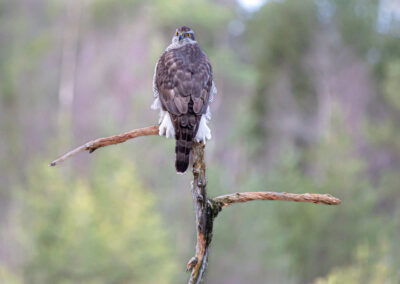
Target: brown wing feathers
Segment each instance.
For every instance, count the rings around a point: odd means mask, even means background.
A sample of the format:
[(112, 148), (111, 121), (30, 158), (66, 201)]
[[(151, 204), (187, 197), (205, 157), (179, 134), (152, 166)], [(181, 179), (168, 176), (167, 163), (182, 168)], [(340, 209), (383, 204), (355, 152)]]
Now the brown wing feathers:
[(176, 168), (178, 172), (185, 172), (188, 167), (191, 148), (193, 139), (196, 135), (201, 117), (207, 111), (209, 96), (212, 84), (212, 73), (211, 66), (207, 57), (200, 49), (197, 43), (185, 45), (179, 48), (166, 51), (159, 60), (156, 72), (156, 84), (163, 110), (169, 112), (173, 123), (176, 135), (176, 145), (175, 149), (176, 155)]

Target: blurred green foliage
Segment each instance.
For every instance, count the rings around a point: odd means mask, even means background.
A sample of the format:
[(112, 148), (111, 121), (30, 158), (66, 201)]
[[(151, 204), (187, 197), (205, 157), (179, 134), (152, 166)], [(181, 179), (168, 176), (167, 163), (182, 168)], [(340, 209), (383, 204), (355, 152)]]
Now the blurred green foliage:
[[(398, 15), (386, 20), (385, 29), (381, 28), (383, 0), (268, 1), (254, 12), (245, 11), (236, 1), (188, 1), (100, 0), (85, 2), (57, 1), (0, 1), (0, 227), (0, 283), (180, 283), (185, 281), (184, 265), (193, 253), (194, 237), (193, 212), (189, 188), (190, 176), (176, 176), (173, 166), (173, 142), (150, 137), (103, 150), (88, 158), (82, 155), (57, 168), (47, 168), (48, 159), (84, 141), (156, 122), (157, 114), (148, 110), (152, 100), (151, 85), (155, 62), (168, 43), (176, 27), (184, 24), (193, 27), (200, 44), (211, 60), (219, 93), (211, 107), (213, 111), (212, 129), (214, 139), (207, 144), (208, 186), (209, 196), (239, 191), (273, 191), (330, 193), (342, 199), (342, 204), (336, 207), (278, 202), (254, 202), (228, 207), (216, 220), (207, 278), (208, 283), (398, 283), (400, 262), (400, 116), (400, 44)], [(73, 99), (68, 109), (61, 103), (60, 94), (63, 75), (73, 87)], [(76, 65), (71, 77), (65, 76), (64, 50)], [(69, 32), (77, 32), (76, 42)]]
[(376, 34), (375, 29), (376, 29), (379, 3), (379, 0), (354, 0), (350, 1), (342, 0), (331, 1), (336, 10), (334, 14), (335, 20), (337, 22), (338, 28), (344, 41), (357, 49), (361, 53), (366, 53), (370, 48), (374, 46)]
[[(299, 168), (300, 158), (295, 156), (291, 158), (287, 157), (282, 160), (282, 164), (272, 173), (267, 181), (271, 188), (276, 188), (283, 191), (288, 190), (298, 192), (327, 192), (342, 199), (342, 203), (339, 208), (323, 208), (314, 206), (285, 204), (279, 207), (274, 213), (279, 223), (283, 225), (284, 230), (277, 233), (276, 238), (284, 234), (286, 250), (292, 255), (292, 266), (297, 276), (302, 278), (302, 282), (307, 283), (319, 275), (327, 273), (333, 264), (340, 265), (350, 261), (353, 253), (352, 249), (361, 241), (374, 241), (377, 237), (379, 225), (381, 220), (374, 210), (377, 200), (377, 193), (370, 183), (368, 177), (365, 173), (365, 163), (354, 154), (353, 144), (340, 115), (337, 113), (333, 115), (330, 128), (326, 137), (311, 150), (307, 153), (307, 158), (312, 162), (313, 172), (312, 176), (305, 175)], [(330, 242), (335, 242), (335, 247), (329, 246)]]
[(282, 75), (282, 70), (288, 73), (288, 77), (290, 82), (290, 89), (294, 94), (298, 104), (306, 111), (315, 107), (315, 98), (311, 78), (305, 68), (303, 55), (307, 50), (313, 38), (317, 23), (315, 3), (311, 0), (303, 1), (288, 0), (279, 2), (274, 1), (269, 4), (262, 7), (249, 22), (246, 36), (251, 43), (251, 58), (257, 70), (257, 74), (256, 93), (251, 106), (253, 119), (257, 122), (251, 127), (247, 129), (251, 137), (255, 137), (255, 140), (264, 139), (271, 134), (265, 126), (263, 122), (268, 115), (270, 110), (272, 97), (275, 95), (271, 88), (273, 84), (279, 80)]
[(16, 213), (21, 216), (22, 240), (24, 250), (28, 255), (28, 260), (24, 267), (24, 280), (29, 283), (172, 283), (177, 269), (173, 250), (168, 235), (165, 222), (155, 210), (155, 197), (137, 180), (133, 164), (107, 155), (96, 161), (96, 165), (86, 179), (67, 179), (58, 172), (50, 168), (42, 168), (43, 162), (34, 163), (26, 179), (30, 187), (19, 190), (18, 195), (24, 211)]
[(394, 111), (399, 112), (400, 110), (400, 98), (399, 94), (400, 86), (400, 60), (396, 60), (388, 63), (386, 68), (386, 72), (384, 87), (384, 97), (388, 105), (392, 107)]
[(315, 284), (328, 284), (351, 283), (398, 283), (400, 280), (399, 275), (396, 275), (396, 269), (391, 265), (390, 260), (387, 255), (390, 252), (386, 242), (382, 242), (376, 247), (372, 247), (365, 243), (360, 244), (355, 248), (354, 264), (344, 267), (334, 269), (329, 275), (324, 278), (320, 278), (315, 281)]

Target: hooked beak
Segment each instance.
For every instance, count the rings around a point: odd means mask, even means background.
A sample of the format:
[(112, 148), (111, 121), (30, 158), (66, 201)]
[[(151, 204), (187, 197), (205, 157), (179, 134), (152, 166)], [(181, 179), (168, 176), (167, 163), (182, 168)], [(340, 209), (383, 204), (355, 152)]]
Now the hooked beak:
[(181, 34), (179, 34), (179, 40), (181, 40), (185, 37), (184, 36), (181, 32)]

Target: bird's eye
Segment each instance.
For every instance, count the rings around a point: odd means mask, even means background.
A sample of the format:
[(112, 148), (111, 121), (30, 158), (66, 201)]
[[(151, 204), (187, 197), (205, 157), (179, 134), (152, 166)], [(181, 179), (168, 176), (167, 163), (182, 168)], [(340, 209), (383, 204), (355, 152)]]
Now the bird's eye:
[(178, 36), (179, 33), (177, 31), (175, 35)]
[(186, 37), (190, 37), (189, 38), (191, 37), (190, 33), (186, 33)]

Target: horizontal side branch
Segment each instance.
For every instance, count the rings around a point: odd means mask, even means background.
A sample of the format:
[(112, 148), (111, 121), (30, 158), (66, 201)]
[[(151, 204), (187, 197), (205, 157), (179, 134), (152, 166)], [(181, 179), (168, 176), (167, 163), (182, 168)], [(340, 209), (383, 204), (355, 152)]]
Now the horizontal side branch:
[[(187, 269), (192, 272), (188, 283), (200, 283), (203, 279), (207, 264), (209, 246), (211, 242), (212, 238), (213, 225), (214, 219), (222, 209), (234, 203), (256, 200), (279, 200), (286, 201), (309, 202), (332, 205), (338, 205), (342, 202), (338, 199), (328, 194), (312, 194), (308, 193), (302, 194), (270, 192), (247, 192), (230, 194), (221, 196), (211, 199), (207, 199), (206, 188), (206, 181), (204, 155), (204, 144), (200, 143), (194, 143), (192, 151), (193, 155), (193, 174), (192, 193), (196, 215), (197, 235), (196, 254), (187, 265)], [(51, 163), (50, 166), (54, 166), (82, 151), (89, 151), (90, 154), (97, 149), (105, 146), (122, 143), (130, 139), (143, 136), (158, 135), (159, 131), (159, 127), (155, 125), (148, 127), (137, 129), (121, 134), (113, 136), (96, 139), (86, 143), (65, 154)]]
[(137, 137), (153, 135), (158, 135), (159, 129), (158, 125), (157, 125), (136, 129), (117, 135), (95, 139), (84, 144), (67, 153), (50, 163), (49, 166), (55, 166), (58, 164), (82, 151), (89, 151), (90, 154), (97, 149), (106, 146), (122, 143), (126, 141)]
[(256, 200), (276, 200), (285, 201), (306, 202), (310, 202), (318, 204), (335, 205), (339, 205), (341, 202), (341, 200), (329, 194), (312, 194), (310, 193), (298, 194), (282, 192), (244, 192), (240, 193), (236, 193), (220, 196), (212, 199), (213, 202), (218, 205), (219, 208), (222, 209), (232, 204), (242, 202), (246, 202)]

